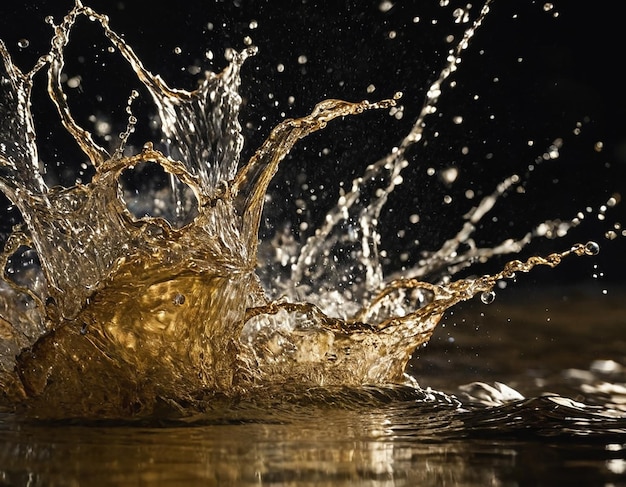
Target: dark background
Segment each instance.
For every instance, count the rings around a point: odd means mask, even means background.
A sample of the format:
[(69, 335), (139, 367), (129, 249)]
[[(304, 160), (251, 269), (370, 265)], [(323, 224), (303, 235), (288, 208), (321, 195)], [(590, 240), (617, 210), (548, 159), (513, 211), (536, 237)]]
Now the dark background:
[[(545, 3), (496, 1), (455, 73), (444, 87), (438, 113), (427, 119), (426, 144), (414, 148), (403, 186), (395, 191), (382, 218), (383, 241), (391, 253), (390, 267), (396, 267), (395, 255), (419, 239), (421, 249), (435, 249), (460, 228), (463, 213), (513, 172), (523, 176), (525, 194), (510, 193), (477, 232), (478, 244), (492, 245), (508, 237), (519, 237), (543, 219), (570, 219), (589, 206), (584, 223), (561, 240), (536, 240), (523, 255), (564, 249), (576, 241), (597, 240), (603, 247), (599, 257), (574, 260), (556, 271), (539, 271), (520, 280), (519, 285), (578, 281), (601, 287), (620, 285), (626, 268), (623, 238), (608, 242), (602, 235), (617, 222), (625, 221), (623, 204), (608, 212), (605, 221), (597, 220), (597, 210), (612, 194), (623, 193), (626, 164), (626, 108), (620, 59), (623, 55), (618, 16), (611, 13), (613, 3), (606, 0), (594, 4), (556, 0), (552, 9), (543, 8)], [(246, 139), (242, 161), (247, 159), (282, 118), (308, 114), (316, 103), (328, 97), (352, 100), (386, 98), (403, 91), (404, 118), (397, 120), (379, 112), (333, 123), (327, 130), (303, 140), (283, 164), (273, 186), (267, 233), (279, 221), (319, 221), (334, 202), (341, 182), (347, 184), (369, 164), (385, 154), (407, 133), (421, 106), (425, 91), (440, 71), (451, 44), (445, 40), (450, 33), (457, 39), (470, 24), (455, 24), (453, 10), (466, 2), (398, 2), (386, 12), (379, 2), (289, 2), (289, 7), (271, 1), (227, 2), (190, 1), (175, 3), (94, 0), (87, 4), (110, 16), (112, 29), (123, 35), (151, 71), (161, 74), (170, 86), (192, 89), (198, 76), (189, 72), (190, 65), (219, 71), (225, 64), (223, 53), (227, 47), (244, 48), (244, 36), (250, 36), (260, 53), (245, 64), (241, 92), (245, 101), (240, 118)], [(89, 115), (110, 118), (115, 133), (123, 131), (127, 115), (123, 112), (130, 91), (140, 86), (116, 53), (109, 53), (99, 26), (81, 18), (68, 48), (66, 74), (82, 78), (80, 88), (68, 89), (72, 109), (85, 128), (90, 129)], [(36, 58), (48, 50), (51, 28), (43, 20), (51, 14), (57, 23), (72, 6), (71, 0), (30, 3), (4, 2), (0, 8), (0, 34), (20, 67), (28, 70)], [(45, 78), (39, 73), (33, 102), (41, 157), (49, 167), (49, 181), (69, 185), (78, 177), (88, 181), (89, 173), (78, 169), (83, 158), (70, 138), (56, 127), (56, 115), (43, 90)], [(144, 91), (133, 107), (142, 122), (130, 142), (139, 146), (153, 137), (148, 118), (154, 112)], [(293, 201), (302, 195), (301, 182), (306, 181), (319, 199), (300, 216)], [(559, 158), (528, 168), (559, 137), (565, 142)], [(459, 179), (451, 186), (426, 171), (454, 166), (459, 169)], [(0, 228), (4, 235), (19, 216), (5, 211)], [(413, 225), (407, 220), (412, 213), (420, 214), (420, 224)], [(464, 198), (467, 188), (475, 192), (474, 201)], [(476, 3), (469, 13), (474, 19), (480, 6)], [(442, 204), (444, 195), (452, 195), (452, 204)], [(27, 48), (17, 46), (21, 38), (30, 41)], [(572, 132), (579, 121), (582, 125), (580, 136)], [(601, 153), (593, 149), (599, 140), (604, 144)], [(485, 270), (497, 269), (502, 262), (493, 262)], [(463, 124), (452, 123), (455, 116), (463, 116)], [(302, 54), (308, 59), (304, 65), (297, 61)], [(366, 90), (371, 83), (377, 88), (372, 94)], [(250, 29), (250, 21), (257, 20), (258, 28)], [(204, 54), (213, 51), (212, 61)]]

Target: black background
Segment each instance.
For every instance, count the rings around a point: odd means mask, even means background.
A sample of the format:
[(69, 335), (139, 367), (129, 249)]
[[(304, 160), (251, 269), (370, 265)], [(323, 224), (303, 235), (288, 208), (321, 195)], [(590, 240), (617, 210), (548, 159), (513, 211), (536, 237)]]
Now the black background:
[[(623, 238), (609, 242), (602, 236), (615, 222), (625, 221), (623, 206), (608, 212), (606, 221), (597, 221), (595, 210), (613, 194), (623, 192), (626, 163), (626, 106), (620, 62), (624, 51), (619, 35), (619, 15), (610, 10), (615, 3), (604, 1), (592, 3), (561, 1), (546, 11), (543, 2), (495, 2), (453, 77), (454, 89), (445, 84), (438, 112), (427, 119), (426, 141), (411, 153), (412, 165), (404, 173), (405, 182), (392, 197), (382, 218), (383, 239), (392, 257), (418, 239), (422, 249), (434, 249), (460, 228), (462, 214), (512, 172), (524, 177), (526, 194), (510, 193), (493, 212), (498, 221), (486, 219), (477, 232), (478, 243), (490, 246), (509, 236), (519, 237), (543, 219), (570, 219), (588, 206), (595, 208), (581, 225), (563, 240), (537, 240), (524, 254), (564, 249), (576, 241), (597, 240), (603, 248), (599, 257), (570, 262), (556, 272), (532, 274), (527, 283), (573, 281), (621, 284), (626, 267)], [(464, 2), (397, 2), (389, 11), (382, 11), (379, 2), (210, 2), (195, 0), (182, 3), (92, 1), (87, 4), (110, 16), (112, 29), (123, 35), (151, 71), (161, 74), (171, 86), (192, 89), (198, 77), (187, 72), (190, 64), (219, 71), (225, 64), (223, 53), (227, 47), (244, 48), (244, 37), (249, 35), (260, 52), (243, 67), (241, 120), (246, 141), (242, 160), (246, 160), (281, 119), (308, 114), (316, 103), (328, 97), (352, 100), (386, 98), (403, 91), (404, 118), (396, 120), (383, 113), (371, 113), (332, 124), (328, 129), (302, 141), (282, 166), (272, 188), (273, 199), (268, 208), (269, 227), (280, 221), (319, 220), (335, 201), (340, 182), (347, 184), (368, 164), (387, 153), (408, 131), (420, 108), (426, 90), (442, 68), (451, 45), (445, 38), (452, 33), (457, 40), (469, 24), (455, 24), (452, 12)], [(117, 54), (106, 52), (107, 43), (97, 25), (81, 18), (67, 50), (67, 75), (82, 77), (81, 87), (68, 91), (72, 110), (88, 130), (90, 114), (110, 116), (118, 133), (124, 129), (126, 98), (139, 84)], [(49, 14), (58, 22), (73, 2), (55, 0), (22, 5), (5, 1), (0, 8), (0, 35), (24, 71), (49, 48), (51, 29), (43, 20)], [(51, 169), (51, 180), (68, 185), (74, 180), (84, 159), (71, 139), (57, 128), (55, 113), (43, 90), (44, 76), (39, 73), (33, 102), (41, 157)], [(565, 142), (558, 159), (541, 164), (530, 174), (527, 167), (558, 137)], [(302, 181), (307, 181), (319, 199), (303, 216), (295, 212)], [(450, 187), (426, 172), (428, 168), (442, 169), (453, 165), (459, 169), (459, 180)], [(131, 140), (139, 146), (152, 137), (146, 115)], [(144, 91), (134, 106), (135, 113), (149, 115), (154, 111)], [(1, 221), (4, 234), (17, 217), (7, 212)], [(414, 213), (420, 214), (420, 223), (412, 226), (407, 219)], [(477, 194), (473, 202), (464, 197), (466, 188)], [(573, 134), (577, 122), (583, 122), (581, 135)], [(444, 194), (452, 196), (452, 204), (442, 204)], [(20, 38), (30, 41), (27, 48), (18, 47)], [(593, 148), (599, 140), (605, 145), (600, 153)], [(474, 19), (480, 6), (475, 4), (469, 13)], [(463, 116), (463, 124), (452, 123), (454, 116)], [(214, 53), (212, 61), (205, 57), (207, 49)], [(308, 59), (304, 65), (297, 61), (302, 54)], [(250, 21), (257, 20), (258, 28), (250, 29)], [(368, 94), (370, 83), (377, 89)]]

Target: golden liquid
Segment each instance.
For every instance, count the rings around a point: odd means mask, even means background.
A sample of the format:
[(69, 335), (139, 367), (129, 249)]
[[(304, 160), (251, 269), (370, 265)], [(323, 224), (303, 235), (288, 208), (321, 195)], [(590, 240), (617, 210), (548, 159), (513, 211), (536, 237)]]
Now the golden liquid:
[[(418, 280), (434, 269), (446, 269), (452, 274), (477, 259), (518, 250), (526, 242), (513, 242), (491, 249), (457, 251), (498, 198), (519, 180), (512, 176), (475, 208), (458, 234), (420, 266), (401, 276), (384, 277), (378, 261), (376, 219), (400, 172), (407, 165), (405, 150), (420, 140), (423, 121), (437, 102), (441, 84), (456, 66), (456, 60), (488, 12), (488, 1), (429, 91), (421, 115), (397, 149), (368, 168), (301, 251), (290, 283), (310, 287), (311, 303), (290, 299), (270, 300), (257, 276), (258, 233), (266, 190), (279, 165), (299, 139), (323, 128), (335, 118), (356, 115), (366, 110), (393, 107), (398, 97), (374, 103), (325, 100), (310, 115), (280, 123), (248, 163), (237, 170), (242, 143), (237, 115), (241, 101), (237, 93), (240, 68), (254, 49), (232, 54), (231, 64), (220, 74), (208, 73), (197, 91), (171, 90), (159, 77), (147, 72), (130, 47), (110, 29), (107, 18), (78, 4), (55, 29), (52, 50), (26, 75), (14, 66), (4, 45), (0, 44), (5, 66), (5, 97), (14, 120), (2, 127), (3, 142), (15, 141), (17, 148), (0, 151), (0, 188), (22, 212), (26, 225), (15, 231), (4, 250), (4, 265), (21, 247), (35, 249), (41, 265), (29, 282), (18, 282), (5, 274), (0, 301), (0, 338), (4, 345), (0, 380), (7, 402), (40, 417), (130, 417), (157, 414), (162, 406), (188, 414), (209, 407), (215, 398), (257, 394), (283, 384), (302, 387), (405, 383), (404, 369), (414, 349), (427, 342), (447, 308), (481, 293), (487, 302), (496, 283), (539, 265), (556, 266), (565, 256), (597, 253), (595, 244), (577, 245), (563, 253), (511, 262), (498, 274), (437, 284)], [(132, 115), (121, 147), (110, 155), (72, 118), (61, 84), (63, 53), (73, 25), (82, 15), (97, 20), (113, 44), (152, 94), (160, 114), (165, 138), (172, 140), (174, 157), (166, 157), (148, 141), (140, 153), (124, 157), (123, 147), (135, 121)], [(73, 136), (97, 172), (90, 184), (48, 189), (40, 175), (29, 98), (35, 72), (48, 69), (49, 94), (67, 131)], [(143, 163), (156, 163), (196, 197), (197, 213), (192, 221), (179, 227), (157, 217), (135, 217), (122, 199), (118, 181), (123, 171)], [(358, 274), (348, 296), (323, 299), (313, 293), (330, 264), (333, 246), (343, 244), (343, 236), (334, 235), (337, 223), (351, 211), (360, 211), (357, 249), (351, 272)], [(355, 205), (365, 182), (376, 177), (385, 184), (366, 209)], [(335, 306), (351, 311), (333, 314), (328, 311)]]

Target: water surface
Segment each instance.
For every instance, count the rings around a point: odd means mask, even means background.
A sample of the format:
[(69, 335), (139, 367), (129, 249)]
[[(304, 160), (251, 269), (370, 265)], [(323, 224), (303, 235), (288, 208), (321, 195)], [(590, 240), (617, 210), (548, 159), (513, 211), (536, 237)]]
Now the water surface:
[[(624, 310), (620, 259), (613, 257), (617, 240), (601, 240), (601, 256), (533, 277), (519, 276), (486, 307), (478, 299), (448, 310), (428, 345), (415, 351), (407, 369), (423, 389), (392, 386), (282, 388), (267, 396), (217, 400), (197, 416), (135, 422), (31, 421), (9, 412), (0, 417), (0, 472), (6, 485), (176, 485), (185, 484), (216, 485), (506, 485), (575, 483), (623, 485), (626, 462)], [(504, 235), (519, 238), (540, 221), (562, 218), (566, 225), (581, 211), (587, 220), (562, 240), (542, 239), (524, 255), (546, 254), (580, 241), (600, 240), (616, 219), (609, 211), (608, 223), (597, 223), (600, 206), (620, 188), (614, 126), (600, 127), (600, 105), (588, 77), (560, 80), (565, 71), (555, 69), (568, 49), (552, 44), (558, 33), (554, 12), (566, 17), (571, 11), (538, 4), (531, 19), (546, 22), (546, 40), (518, 55), (520, 40), (535, 38), (519, 25), (533, 25), (526, 13), (500, 10), (496, 1), (486, 25), (463, 58), (467, 74), (454, 88), (447, 85), (439, 108), (444, 116), (431, 118), (426, 145), (405, 176), (403, 196), (390, 195), (380, 233), (391, 240), (383, 260), (388, 274), (416, 263), (421, 247), (432, 251), (456, 231), (464, 213), (515, 171), (530, 179), (503, 200), (501, 210), (481, 223), (479, 244), (492, 249)], [(315, 200), (334, 204), (337, 195), (336, 178), (350, 182), (370, 160), (356, 155), (355, 147), (383, 156), (406, 132), (416, 115), (424, 92), (443, 65), (444, 55), (466, 25), (455, 30), (456, 38), (439, 45), (448, 26), (428, 45), (428, 35), (416, 42), (406, 33), (431, 17), (452, 22), (452, 5), (434, 5), (435, 13), (415, 12), (403, 16), (383, 2), (367, 13), (379, 22), (366, 42), (324, 42), (323, 29), (288, 55), (281, 51), (282, 40), (263, 57), (263, 31), (252, 27), (251, 17), (267, 30), (259, 11), (238, 13), (246, 22), (219, 23), (217, 13), (203, 13), (204, 39), (227, 36), (227, 48), (242, 42), (227, 30), (253, 35), (262, 50), (252, 61), (243, 87), (246, 146), (243, 153), (250, 155), (283, 116), (305, 116), (320, 99), (330, 96), (354, 100), (391, 98), (398, 89), (403, 90), (404, 117), (397, 117), (392, 129), (369, 115), (345, 122), (332, 138), (309, 138), (287, 158), (288, 164), (270, 190), (260, 236), (274, 238), (282, 219), (297, 239), (311, 234), (326, 212), (313, 209)], [(185, 58), (165, 67), (128, 27), (121, 28), (149, 66), (169, 79), (182, 70), (190, 86), (195, 82), (188, 68), (198, 60)], [(70, 184), (90, 172), (67, 163), (46, 175), (48, 183)], [(43, 160), (59, 160), (59, 136), (39, 130)], [(118, 93), (123, 130), (128, 87), (118, 87), (113, 76), (103, 98)], [(360, 85), (345, 67), (351, 62), (373, 76)], [(33, 43), (18, 50), (18, 57), (37, 54), (35, 36), (20, 34)], [(167, 47), (192, 52), (180, 31)], [(507, 73), (532, 72), (522, 83), (507, 80)], [(490, 268), (477, 267), (493, 274), (504, 265), (497, 259)], [(512, 115), (519, 108), (528, 108), (529, 120)], [(369, 39), (384, 52), (371, 58)], [(351, 56), (338, 54), (338, 46), (351, 46)], [(569, 102), (561, 101), (569, 88), (576, 94)], [(328, 31), (342, 32), (331, 18)], [(538, 156), (539, 177), (530, 167)], [(506, 102), (497, 104), (492, 92), (498, 92)], [(459, 170), (459, 179), (451, 178), (450, 166)], [(612, 169), (596, 181), (600, 167)], [(82, 61), (66, 69), (77, 74)], [(224, 18), (237, 19), (235, 6)], [(494, 40), (495, 25), (505, 30)], [(561, 54), (540, 56), (551, 48)], [(584, 284), (572, 287), (564, 283), (574, 280)], [(321, 19), (313, 9), (308, 20)], [(397, 84), (391, 72), (403, 74)], [(90, 89), (86, 79), (78, 92)], [(364, 163), (351, 168), (347, 160)], [(139, 134), (137, 151), (145, 141)], [(604, 151), (594, 144), (605, 141)], [(610, 72), (598, 76), (610, 80)]]
[[(5, 485), (374, 485), (551, 485), (558, 483), (585, 485), (623, 485), (626, 480), (626, 383), (623, 314), (615, 309), (624, 294), (610, 298), (594, 296), (594, 289), (551, 289), (551, 299), (531, 298), (538, 306), (534, 312), (519, 304), (519, 295), (479, 309), (458, 310), (453, 319), (461, 324), (451, 327), (451, 317), (412, 366), (421, 383), (450, 393), (449, 402), (440, 392), (428, 397), (412, 396), (407, 390), (311, 391), (308, 398), (277, 400), (271, 403), (240, 402), (182, 423), (171, 421), (154, 424), (94, 424), (24, 422), (9, 414), (3, 414), (0, 430), (0, 469)], [(471, 401), (458, 387), (478, 379), (493, 385), (498, 380), (514, 386), (529, 399), (506, 400), (506, 395), (480, 394), (483, 388), (474, 387)], [(577, 299), (576, 311), (570, 314), (562, 304)], [(475, 326), (490, 339), (475, 340)], [(600, 305), (608, 312), (600, 316), (589, 311)]]

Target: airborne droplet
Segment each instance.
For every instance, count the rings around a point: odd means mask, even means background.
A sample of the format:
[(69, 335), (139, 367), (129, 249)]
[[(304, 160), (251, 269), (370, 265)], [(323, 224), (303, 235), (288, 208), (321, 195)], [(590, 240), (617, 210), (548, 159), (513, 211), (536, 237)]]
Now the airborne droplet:
[(483, 303), (487, 305), (493, 303), (497, 294), (493, 291), (486, 291), (481, 294), (480, 298), (482, 302)]
[(599, 254), (600, 250), (600, 248), (599, 244), (593, 241), (590, 241), (585, 244), (585, 254), (588, 255), (595, 255)]

